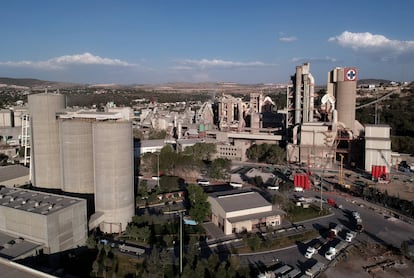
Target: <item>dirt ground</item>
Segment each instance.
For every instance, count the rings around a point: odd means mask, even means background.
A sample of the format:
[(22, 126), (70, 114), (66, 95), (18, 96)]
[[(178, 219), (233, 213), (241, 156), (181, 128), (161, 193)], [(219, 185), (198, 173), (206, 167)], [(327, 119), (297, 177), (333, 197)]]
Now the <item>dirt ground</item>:
[(380, 278), (405, 277), (414, 277), (414, 262), (410, 261), (399, 255), (395, 254), (381, 245), (372, 243), (373, 244), (359, 244), (347, 249), (344, 255), (338, 258), (338, 261), (332, 263), (330, 266), (320, 277), (348, 278), (353, 277), (369, 278), (370, 277)]
[[(393, 176), (389, 184), (376, 184), (375, 187), (382, 191), (388, 190), (387, 191), (390, 196), (394, 195), (395, 196), (399, 196), (404, 199), (410, 200), (414, 200), (414, 181), (410, 181), (408, 178), (398, 175), (400, 176)], [(396, 177), (397, 179), (394, 178)]]

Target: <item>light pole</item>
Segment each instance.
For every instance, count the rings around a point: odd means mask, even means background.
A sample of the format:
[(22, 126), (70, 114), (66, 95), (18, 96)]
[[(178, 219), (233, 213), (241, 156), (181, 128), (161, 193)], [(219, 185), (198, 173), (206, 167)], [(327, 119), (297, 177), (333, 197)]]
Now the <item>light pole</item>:
[(160, 172), (159, 167), (159, 159), (160, 153), (157, 152), (156, 154), (157, 158), (157, 186), (159, 189), (160, 185), (159, 181), (160, 177), (159, 172)]
[(182, 274), (183, 268), (183, 213), (184, 212), (180, 211), (180, 274)]

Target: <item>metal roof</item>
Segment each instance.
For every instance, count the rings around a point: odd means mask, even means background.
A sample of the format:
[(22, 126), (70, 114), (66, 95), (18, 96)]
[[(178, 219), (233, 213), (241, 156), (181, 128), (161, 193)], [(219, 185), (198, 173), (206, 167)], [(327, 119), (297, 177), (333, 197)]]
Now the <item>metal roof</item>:
[(13, 179), (14, 179), (29, 175), (29, 168), (25, 167), (21, 165), (8, 165), (10, 166), (6, 166), (0, 167), (0, 183), (6, 181)]
[(230, 191), (213, 194), (210, 196), (215, 199), (218, 204), (222, 207), (225, 212), (230, 212), (249, 209), (263, 207), (271, 206), (272, 205), (258, 193), (253, 191), (235, 191)]
[(0, 187), (0, 207), (7, 207), (11, 208), (44, 215), (48, 215), (53, 213), (61, 209), (82, 201), (86, 201), (82, 199), (75, 198), (29, 190), (17, 188)]

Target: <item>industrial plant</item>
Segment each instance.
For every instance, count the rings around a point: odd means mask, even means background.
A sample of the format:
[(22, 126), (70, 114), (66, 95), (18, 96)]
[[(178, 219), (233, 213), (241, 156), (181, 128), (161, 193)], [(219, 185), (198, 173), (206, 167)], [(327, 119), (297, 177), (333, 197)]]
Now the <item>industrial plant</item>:
[[(2, 110), (0, 120), (9, 142), (17, 141), (24, 148), (22, 165), (30, 165), (30, 172), (4, 180), (5, 187), (0, 190), (0, 212), (3, 219), (10, 219), (11, 215), (23, 214), (12, 222), (0, 222), (0, 231), (42, 243), (33, 250), (49, 253), (63, 251), (85, 243), (88, 232), (97, 228), (104, 233), (119, 234), (125, 231), (136, 211), (135, 189), (139, 168), (134, 162), (147, 152), (159, 152), (166, 145), (171, 145), (177, 153), (197, 143), (214, 143), (216, 150), (213, 158), (224, 158), (234, 161), (247, 161), (246, 151), (253, 146), (265, 143), (286, 146), (286, 162), (309, 170), (305, 173), (295, 173), (294, 185), (307, 189), (311, 186), (309, 173), (328, 171), (339, 171), (344, 167), (364, 169), (377, 181), (387, 181), (392, 165), (396, 163), (391, 152), (390, 127), (386, 125), (362, 125), (355, 118), (358, 71), (356, 67), (336, 68), (328, 72), (326, 90), (315, 92), (315, 81), (308, 62), (298, 66), (286, 88), (286, 107), (281, 107), (264, 92), (259, 90), (250, 93), (247, 98), (226, 93), (215, 93), (212, 99), (192, 107), (185, 103), (166, 104), (158, 103), (143, 104), (139, 101), (135, 106), (118, 108), (114, 103), (108, 103), (103, 109), (67, 107), (66, 96), (58, 93), (28, 94), (28, 106), (21, 106), (10, 111)], [(220, 203), (227, 193), (213, 194), (209, 199), (213, 207), (213, 223), (227, 234), (246, 229), (250, 231), (255, 225), (280, 226), (283, 212), (276, 210), (256, 193), (240, 193), (244, 200), (236, 204), (225, 214), (220, 214), (227, 203)], [(166, 138), (161, 140), (141, 140), (137, 145), (133, 140), (133, 130), (166, 130)], [(254, 210), (244, 217), (238, 204), (247, 205), (249, 196), (256, 196), (257, 207), (264, 207), (259, 220)], [(36, 191), (10, 188), (14, 185), (31, 184)], [(27, 219), (36, 219), (40, 223), (45, 223), (38, 231), (34, 222)], [(57, 232), (50, 227), (65, 227)], [(237, 217), (231, 216), (236, 211)]]

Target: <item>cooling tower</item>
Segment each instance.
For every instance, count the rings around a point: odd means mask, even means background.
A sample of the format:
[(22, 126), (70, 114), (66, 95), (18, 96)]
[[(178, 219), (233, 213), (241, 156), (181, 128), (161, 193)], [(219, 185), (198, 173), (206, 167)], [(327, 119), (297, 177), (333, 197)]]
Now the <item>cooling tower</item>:
[(134, 186), (133, 179), (134, 175), (133, 168), (133, 153), (132, 126), (131, 122), (107, 121), (97, 121), (92, 124), (93, 130), (93, 155), (95, 171), (95, 209), (96, 213), (102, 212), (104, 224), (111, 224), (101, 226), (103, 231), (107, 233), (118, 232), (111, 227), (119, 225), (122, 231), (126, 228), (128, 222), (130, 222), (135, 211), (134, 192)]
[(94, 193), (94, 179), (93, 156), (92, 127), (92, 121), (89, 119), (59, 119), (60, 135), (60, 139), (62, 159), (62, 190), (66, 192), (77, 193)]
[(336, 102), (336, 109), (338, 113), (338, 121), (343, 123), (348, 128), (353, 132), (355, 121), (355, 116), (356, 94), (357, 72), (355, 68), (337, 68), (337, 78), (335, 94)]
[(65, 96), (57, 94), (46, 94), (34, 94), (28, 96), (29, 111), (31, 119), (31, 133), (32, 148), (31, 146), (32, 158), (31, 164), (32, 170), (32, 182), (35, 187), (39, 187), (53, 189), (61, 189), (61, 170), (60, 155), (59, 132), (58, 123), (56, 119), (56, 112), (65, 108)]

